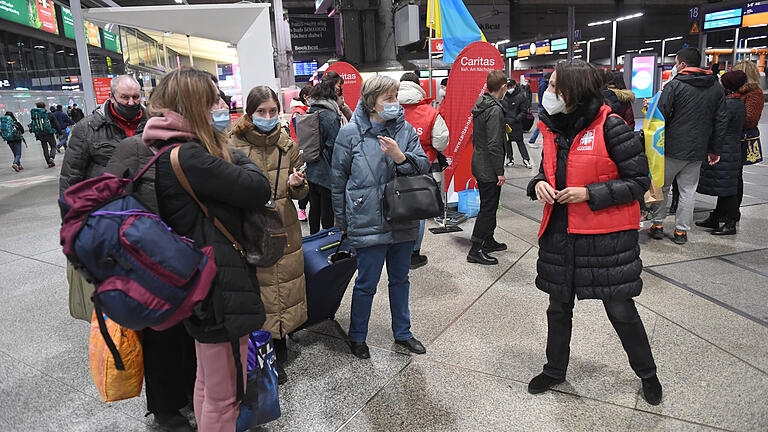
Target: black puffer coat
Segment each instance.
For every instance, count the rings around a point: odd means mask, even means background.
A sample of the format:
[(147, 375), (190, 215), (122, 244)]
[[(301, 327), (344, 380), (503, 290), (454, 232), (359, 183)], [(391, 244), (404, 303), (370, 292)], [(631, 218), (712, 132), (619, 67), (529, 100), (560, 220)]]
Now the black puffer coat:
[(472, 135), (473, 153), (471, 164), (472, 172), (478, 182), (498, 183), (498, 176), (504, 176), (504, 165), (506, 134), (505, 111), (501, 101), (486, 91), (477, 101), (471, 112), (473, 116), (473, 131)]
[[(157, 161), (155, 182), (160, 215), (176, 233), (193, 239), (198, 247), (213, 246), (218, 271), (208, 297), (196, 308), (192, 316), (184, 321), (189, 334), (202, 343), (221, 343), (243, 336), (261, 328), (265, 320), (265, 314), (255, 270), (251, 271), (243, 259), (226, 238), (202, 212), (196, 203), (181, 186), (173, 172), (170, 160), (170, 152), (166, 152)], [(182, 145), (179, 154), (181, 167), (198, 197), (237, 239), (242, 239), (242, 209), (255, 209), (264, 205), (270, 197), (270, 185), (267, 179), (251, 161), (239, 166), (211, 155), (198, 142), (189, 142)], [(164, 143), (155, 143), (160, 149)]]
[(516, 138), (522, 140), (523, 132), (522, 121), (531, 105), (523, 92), (518, 85), (511, 93), (507, 92), (502, 101), (505, 111), (505, 120), (512, 130), (509, 134), (509, 138)]
[[(142, 138), (141, 131), (137, 131), (137, 134), (120, 142), (105, 169), (105, 172), (121, 177), (133, 178), (152, 158), (154, 154), (151, 149), (144, 144)], [(134, 194), (148, 209), (156, 213), (159, 211), (157, 203), (157, 199), (154, 182), (155, 176), (155, 166), (151, 166), (138, 182), (134, 183)]]
[(714, 196), (733, 196), (737, 194), (739, 173), (742, 168), (742, 146), (741, 139), (743, 135), (746, 116), (746, 109), (744, 103), (738, 98), (728, 98), (726, 102), (729, 118), (725, 139), (720, 145), (720, 161), (713, 166), (703, 162), (697, 191), (702, 194)]
[[(544, 233), (539, 240), (539, 256), (536, 283), (538, 288), (563, 302), (570, 301), (575, 294), (579, 299), (613, 299), (630, 298), (640, 294), (642, 286), (640, 276), (642, 269), (637, 229), (596, 235), (568, 234), (568, 205), (555, 204), (550, 220)], [(604, 126), (604, 132), (607, 151), (617, 167), (622, 179), (586, 185), (590, 198), (587, 205), (594, 211), (632, 202), (641, 198), (650, 185), (649, 170), (642, 140), (626, 124), (619, 116), (609, 116)], [(541, 115), (542, 121), (556, 133), (558, 148), (555, 190), (561, 190), (566, 187), (566, 170), (568, 154), (575, 136), (593, 121), (603, 103), (602, 99), (594, 99), (580, 105), (574, 113), (550, 116), (544, 111)], [(536, 200), (535, 185), (540, 181), (546, 181), (542, 166), (538, 175), (533, 178), (528, 186), (528, 195)]]

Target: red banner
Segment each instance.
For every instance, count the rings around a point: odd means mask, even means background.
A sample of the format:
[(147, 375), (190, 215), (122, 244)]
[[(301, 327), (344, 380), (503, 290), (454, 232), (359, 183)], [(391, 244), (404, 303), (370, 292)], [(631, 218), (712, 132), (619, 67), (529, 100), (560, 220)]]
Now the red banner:
[(445, 172), (445, 186), (448, 191), (453, 179), (453, 190), (457, 192), (465, 189), (467, 181), (472, 177), (471, 171), (473, 118), (471, 111), (479, 97), (485, 93), (487, 75), (490, 71), (503, 69), (504, 65), (502, 57), (498, 50), (490, 43), (478, 41), (472, 43), (462, 50), (455, 60), (451, 69), (446, 90), (446, 95), (440, 106), (440, 113), (449, 128), (450, 142), (444, 153), (448, 160), (449, 166)]
[(434, 39), (430, 39), (430, 41), (432, 49), (432, 53), (443, 53), (444, 44), (443, 43), (443, 39), (441, 38), (432, 38)]
[(106, 102), (109, 98), (111, 90), (111, 78), (103, 78), (93, 78), (94, 90), (95, 91), (96, 103), (100, 105)]
[(361, 92), (363, 81), (361, 76), (357, 69), (349, 63), (343, 62), (336, 62), (329, 66), (326, 72), (329, 71), (333, 71), (339, 74), (344, 79), (343, 90), (343, 96), (346, 103), (353, 111), (356, 109)]

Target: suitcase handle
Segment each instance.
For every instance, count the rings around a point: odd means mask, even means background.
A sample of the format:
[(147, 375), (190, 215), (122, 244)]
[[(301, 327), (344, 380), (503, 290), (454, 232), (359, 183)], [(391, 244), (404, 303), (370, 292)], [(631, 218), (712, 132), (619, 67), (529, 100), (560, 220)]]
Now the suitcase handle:
[(347, 234), (343, 233), (341, 238), (340, 241), (327, 245), (321, 248), (321, 250), (326, 250), (334, 246), (336, 246), (336, 248), (335, 252), (328, 257), (328, 262), (329, 264), (333, 264), (335, 262), (334, 257), (336, 257), (341, 251), (341, 247), (343, 243), (343, 241), (347, 238)]

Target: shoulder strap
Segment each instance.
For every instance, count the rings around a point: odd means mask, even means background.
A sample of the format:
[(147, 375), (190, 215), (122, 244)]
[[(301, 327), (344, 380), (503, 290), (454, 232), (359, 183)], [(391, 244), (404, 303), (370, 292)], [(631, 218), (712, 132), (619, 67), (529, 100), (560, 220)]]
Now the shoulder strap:
[(153, 157), (139, 172), (132, 181), (137, 182), (147, 171), (159, 158), (163, 154), (169, 150), (180, 146), (182, 144), (173, 144), (175, 145), (168, 146), (157, 152)]
[(184, 173), (179, 161), (179, 151), (180, 147), (176, 146), (172, 150), (170, 155), (171, 163), (174, 173), (182, 186), (185, 190), (197, 203), (208, 218), (212, 220), (217, 229), (232, 243), (233, 248), (237, 250), (241, 255), (245, 256), (245, 250), (241, 245), (224, 226), (219, 219), (210, 215), (208, 209), (198, 198), (194, 192), (187, 178)]
[(279, 155), (278, 158), (278, 162), (275, 183), (275, 185), (273, 193), (273, 198), (272, 202), (276, 204), (276, 199), (279, 186), (279, 181), (281, 165), (283, 153), (281, 149), (277, 146), (276, 146)]

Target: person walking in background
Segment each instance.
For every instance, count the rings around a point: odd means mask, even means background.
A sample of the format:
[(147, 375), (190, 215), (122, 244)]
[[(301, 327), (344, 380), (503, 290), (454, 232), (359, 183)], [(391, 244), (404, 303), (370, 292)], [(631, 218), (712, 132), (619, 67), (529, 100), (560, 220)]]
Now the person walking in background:
[[(414, 127), (418, 135), (422, 148), (432, 164), (432, 172), (440, 173), (440, 169), (436, 165), (438, 154), (444, 151), (449, 143), (449, 132), (446, 124), (439, 112), (430, 104), (430, 100), (426, 98), (426, 93), (420, 85), (418, 76), (412, 72), (407, 72), (401, 76), (398, 94), (398, 101), (403, 107), (405, 111), (405, 120)], [(427, 264), (428, 258), (420, 253), (427, 222), (423, 220), (420, 223), (419, 237), (414, 246), (410, 266), (411, 270), (419, 268)]]
[(636, 98), (634, 94), (631, 90), (627, 90), (623, 75), (620, 71), (609, 71), (605, 73), (605, 86), (602, 92), (606, 103), (611, 109), (613, 113), (621, 116), (633, 131), (635, 128), (635, 120), (632, 105)]
[(684, 48), (677, 53), (671, 81), (664, 87), (657, 106), (665, 119), (665, 179), (663, 188), (664, 202), (654, 205), (653, 225), (647, 232), (652, 239), (664, 239), (663, 222), (667, 215), (666, 203), (670, 187), (676, 179), (680, 196), (675, 218), (674, 243), (683, 245), (688, 241), (688, 232), (692, 225), (696, 189), (698, 184), (702, 161), (707, 160), (711, 166), (719, 161), (720, 147), (724, 141), (728, 123), (728, 116), (723, 88), (711, 72), (697, 67), (701, 61), (701, 55), (696, 48)]
[(24, 169), (21, 163), (22, 148), (22, 144), (24, 129), (20, 122), (17, 121), (13, 113), (9, 111), (6, 111), (4, 116), (0, 120), (0, 130), (2, 138), (7, 142), (13, 154), (13, 161), (11, 166), (14, 171), (18, 172)]
[[(745, 72), (748, 81), (740, 88), (738, 93), (746, 108), (745, 133), (748, 136), (759, 136), (758, 124), (762, 114), (765, 105), (763, 92), (760, 86), (760, 73), (755, 63), (750, 61), (743, 61), (734, 65), (733, 70), (739, 70)], [(742, 217), (738, 209), (741, 205), (743, 197), (743, 171), (738, 180), (737, 201), (737, 222)], [(742, 164), (746, 163), (746, 147), (742, 146)]]
[(37, 102), (36, 107), (30, 111), (31, 121), (29, 125), (29, 131), (35, 135), (36, 139), (40, 142), (43, 152), (44, 158), (49, 168), (55, 167), (56, 145), (55, 134), (61, 134), (61, 131), (53, 114), (45, 109), (45, 102)]
[(543, 136), (542, 163), (538, 174), (530, 182), (527, 189), (528, 196), (545, 204), (540, 231), (536, 286), (550, 296), (547, 312), (548, 332), (546, 347), (547, 362), (542, 372), (529, 382), (528, 392), (537, 394), (565, 381), (569, 360), (573, 310), (576, 298), (602, 300), (607, 315), (621, 341), (633, 370), (641, 380), (644, 399), (651, 405), (658, 405), (662, 398), (662, 390), (647, 334), (632, 298), (640, 294), (642, 287), (639, 239), (639, 201), (650, 186), (649, 168), (642, 139), (636, 134), (604, 104), (601, 92), (602, 80), (596, 67), (580, 60), (558, 62), (543, 99), (544, 111), (539, 125)]
[(284, 254), (276, 264), (270, 267), (256, 268), (267, 318), (261, 330), (272, 332), (276, 356), (275, 364), (279, 383), (284, 383), (288, 380), (284, 367), (287, 357), (287, 336), (307, 320), (307, 308), (301, 228), (292, 199), (303, 199), (308, 194), (308, 186), (302, 174), (297, 172), (304, 163), (297, 146), (285, 129), (281, 127), (279, 120), (280, 107), (278, 96), (267, 86), (257, 86), (250, 91), (246, 99), (245, 114), (233, 128), (229, 142), (230, 147), (243, 151), (270, 180), (273, 200), (281, 216), (288, 236)]
[(72, 106), (71, 114), (69, 114), (71, 119), (76, 123), (85, 118), (85, 116), (83, 112), (78, 106), (75, 102)]
[(370, 354), (366, 341), (372, 305), (383, 268), (386, 262), (393, 335), (396, 343), (417, 354), (427, 353), (425, 347), (411, 333), (410, 326), (409, 293), (410, 289), (409, 274), (410, 259), (419, 230), (419, 221), (390, 223), (385, 220), (382, 198), (387, 183), (393, 179), (396, 171), (400, 175), (426, 174), (429, 169), (429, 161), (421, 146), (415, 129), (405, 121), (404, 110), (397, 101), (399, 85), (393, 78), (378, 74), (364, 82), (360, 99), (351, 122), (343, 127), (339, 133), (334, 148), (332, 165), (332, 186), (333, 206), (339, 228), (347, 234), (350, 244), (357, 252), (358, 273), (353, 290), (350, 319), (349, 338), (351, 351), (357, 358), (368, 359)]
[[(295, 122), (297, 116), (306, 114), (309, 109), (309, 94), (312, 87), (311, 85), (305, 85), (300, 91), (300, 92), (291, 102), (290, 106), (292, 110), (289, 128), (291, 139), (296, 143), (298, 143), (295, 127)], [(309, 195), (297, 201), (298, 202), (299, 207), (298, 214), (298, 219), (301, 223), (307, 221), (306, 207), (309, 202)]]
[(467, 262), (488, 265), (498, 264), (498, 260), (487, 254), (508, 249), (506, 244), (497, 242), (494, 237), (497, 212), (502, 187), (506, 180), (504, 173), (504, 147), (506, 140), (505, 112), (501, 100), (507, 92), (507, 79), (502, 71), (495, 70), (487, 74), (487, 91), (477, 101), (472, 111), (473, 117), (473, 131), (472, 142), (474, 149), (472, 160), (472, 173), (478, 182), (480, 197), (480, 208), (472, 234), (472, 245), (467, 258)]
[[(539, 116), (543, 110), (542, 103), (541, 105), (543, 95), (547, 88), (549, 79), (552, 73), (548, 72), (538, 79), (538, 88), (537, 92), (538, 96), (537, 112)], [(538, 128), (535, 129), (529, 140), (529, 144), (536, 149), (535, 143), (538, 136), (540, 132)]]
[[(706, 195), (717, 196), (717, 205), (706, 220), (696, 222), (696, 225), (713, 230), (710, 234), (717, 235), (735, 235), (737, 231), (736, 226), (739, 215), (739, 202), (738, 198), (739, 180), (743, 180), (742, 138), (744, 134), (746, 111), (744, 103), (740, 98), (739, 90), (747, 81), (747, 76), (743, 71), (735, 70), (723, 74), (720, 81), (726, 91), (726, 105), (729, 117), (725, 140), (720, 143), (720, 160), (716, 165), (703, 164), (697, 191)], [(725, 221), (721, 227), (720, 221)]]
[[(205, 300), (195, 307), (195, 313), (183, 322), (187, 331), (195, 340), (197, 367), (194, 395), (194, 410), (198, 428), (202, 432), (231, 432), (235, 430), (239, 404), (245, 390), (246, 365), (249, 335), (263, 326), (265, 315), (256, 272), (249, 268), (239, 252), (221, 230), (215, 227), (177, 177), (171, 162), (171, 152), (164, 152), (156, 163), (155, 186), (160, 217), (179, 235), (190, 238), (198, 248), (212, 247), (217, 269), (216, 277)], [(160, 151), (169, 145), (181, 143), (177, 154), (180, 168), (191, 190), (238, 242), (243, 240), (243, 214), (263, 207), (271, 197), (269, 181), (253, 162), (246, 157), (236, 157), (226, 148), (226, 137), (212, 126), (220, 106), (220, 96), (208, 73), (190, 68), (180, 68), (165, 75), (152, 92), (148, 108), (150, 116), (143, 133), (143, 142), (154, 151)]]
[(315, 234), (320, 230), (321, 224), (323, 229), (333, 228), (334, 216), (331, 194), (331, 164), (336, 139), (342, 124), (346, 121), (338, 104), (337, 92), (343, 82), (342, 77), (334, 78), (329, 72), (324, 75), (320, 83), (313, 87), (309, 94), (309, 108), (308, 113), (318, 115), (320, 140), (322, 146), (319, 160), (307, 164), (307, 179), (309, 183), (309, 193), (310, 205), (309, 218), (310, 234)]
[(67, 114), (63, 112), (63, 105), (57, 105), (56, 109), (53, 113), (61, 131), (61, 138), (59, 144), (57, 145), (57, 149), (64, 147), (66, 150), (67, 146), (67, 140), (70, 132), (68, 127), (76, 124)]
[(502, 102), (505, 110), (505, 120), (511, 131), (507, 135), (507, 139), (505, 139), (505, 148), (507, 161), (506, 166), (510, 166), (514, 165), (514, 157), (513, 153), (512, 142), (516, 142), (518, 148), (526, 168), (532, 168), (529, 154), (524, 142), (522, 121), (527, 114), (530, 106), (524, 90), (517, 84), (515, 80), (509, 80), (507, 84), (507, 91), (503, 98)]

